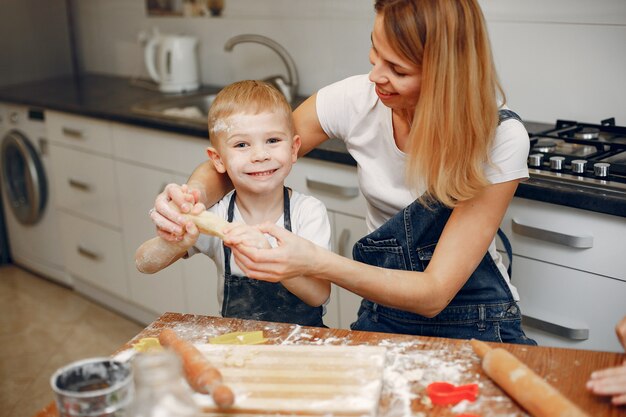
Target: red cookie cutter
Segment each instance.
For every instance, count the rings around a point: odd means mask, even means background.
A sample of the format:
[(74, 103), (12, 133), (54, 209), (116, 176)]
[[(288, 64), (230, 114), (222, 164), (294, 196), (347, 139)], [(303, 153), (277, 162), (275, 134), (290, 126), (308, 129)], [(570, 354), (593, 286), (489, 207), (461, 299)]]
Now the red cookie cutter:
[(474, 383), (465, 385), (456, 386), (450, 383), (444, 382), (434, 382), (427, 386), (426, 391), (432, 403), (436, 405), (450, 405), (456, 404), (463, 400), (467, 400), (471, 402), (475, 401), (477, 397), (479, 389), (478, 385)]

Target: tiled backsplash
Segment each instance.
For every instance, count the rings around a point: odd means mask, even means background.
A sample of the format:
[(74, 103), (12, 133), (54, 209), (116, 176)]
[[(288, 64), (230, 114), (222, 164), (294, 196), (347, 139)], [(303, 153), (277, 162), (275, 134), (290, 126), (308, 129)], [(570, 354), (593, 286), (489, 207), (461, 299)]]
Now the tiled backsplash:
[[(222, 85), (244, 78), (263, 78), (270, 75), (286, 73), (284, 67), (273, 51), (259, 44), (240, 44), (231, 52), (224, 52), (223, 45), (228, 38), (243, 33), (255, 33), (267, 36), (282, 44), (294, 58), (300, 77), (300, 94), (311, 94), (323, 86), (350, 75), (367, 72), (369, 68), (368, 57), (373, 11), (371, 0), (226, 0), (223, 16), (219, 18), (146, 17), (145, 0), (92, 0), (75, 2), (82, 67), (88, 71), (127, 76), (146, 76), (138, 33), (157, 27), (163, 33), (184, 33), (200, 38), (199, 57), (202, 84)], [(528, 120), (553, 122), (557, 117), (595, 122), (614, 115), (619, 123), (626, 124), (626, 52), (626, 2), (622, 0), (529, 0), (522, 2), (515, 0), (480, 0), (488, 22), (495, 58), (510, 106)]]

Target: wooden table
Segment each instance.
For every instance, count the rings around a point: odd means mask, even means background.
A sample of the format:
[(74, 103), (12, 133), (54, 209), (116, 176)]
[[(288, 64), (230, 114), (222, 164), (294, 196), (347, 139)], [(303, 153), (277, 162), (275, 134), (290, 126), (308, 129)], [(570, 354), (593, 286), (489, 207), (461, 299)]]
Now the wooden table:
[[(478, 357), (473, 353), (468, 341), (461, 340), (330, 329), (309, 328), (283, 324), (170, 313), (166, 313), (119, 349), (117, 353), (132, 349), (132, 344), (143, 337), (156, 337), (162, 328), (173, 328), (179, 336), (195, 343), (207, 343), (208, 338), (235, 331), (263, 330), (269, 344), (328, 345), (379, 345), (387, 347), (387, 365), (379, 415), (448, 417), (470, 412), (484, 417), (501, 416), (526, 416), (527, 414), (483, 373)], [(507, 349), (553, 385), (592, 417), (601, 416), (626, 416), (626, 407), (613, 407), (607, 399), (588, 394), (584, 384), (592, 371), (621, 364), (625, 358), (625, 354), (544, 347), (534, 347), (506, 344), (491, 344)], [(457, 383), (479, 383), (480, 395), (475, 403), (451, 407), (434, 406), (430, 404), (424, 391), (424, 385), (435, 380), (442, 380)], [(52, 403), (38, 413), (35, 417), (57, 417), (56, 406)]]

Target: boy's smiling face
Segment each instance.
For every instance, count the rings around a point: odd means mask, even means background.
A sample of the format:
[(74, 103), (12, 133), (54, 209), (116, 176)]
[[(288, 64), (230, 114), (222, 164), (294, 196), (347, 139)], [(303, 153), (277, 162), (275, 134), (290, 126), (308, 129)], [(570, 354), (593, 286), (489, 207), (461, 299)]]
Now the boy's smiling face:
[(219, 173), (227, 172), (236, 189), (256, 193), (262, 193), (274, 190), (278, 187), (282, 188), (285, 179), (289, 173), (293, 164), (297, 159), (297, 155), (300, 145), (300, 137), (292, 135), (284, 115), (277, 112), (268, 112), (257, 114), (248, 114), (242, 113), (234, 114), (216, 124), (214, 129), (218, 136), (215, 141), (214, 149), (208, 148), (208, 154)]

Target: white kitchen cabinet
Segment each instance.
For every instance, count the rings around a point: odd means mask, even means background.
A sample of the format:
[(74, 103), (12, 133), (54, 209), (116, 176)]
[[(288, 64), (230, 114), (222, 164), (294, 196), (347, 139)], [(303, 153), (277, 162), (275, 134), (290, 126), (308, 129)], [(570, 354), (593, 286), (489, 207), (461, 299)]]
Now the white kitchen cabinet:
[[(364, 218), (345, 215), (340, 213), (334, 213), (334, 234), (333, 239), (335, 252), (342, 256), (352, 259), (352, 249), (355, 243), (367, 234), (367, 229)], [(349, 329), (351, 323), (355, 322), (357, 318), (357, 313), (363, 298), (341, 287), (333, 286), (333, 291), (337, 290), (339, 313), (339, 328)]]
[(501, 225), (511, 242), (513, 250), (513, 263), (512, 282), (519, 290), (525, 330), (542, 345), (586, 349), (620, 351), (621, 347), (617, 341), (613, 328), (626, 313), (626, 260), (621, 242), (626, 234), (626, 218), (607, 215), (515, 197), (508, 209)]
[(118, 174), (118, 186), (120, 195), (124, 243), (126, 248), (124, 265), (129, 282), (129, 297), (132, 301), (157, 314), (161, 314), (167, 311), (183, 312), (185, 308), (185, 292), (181, 266), (176, 263), (155, 274), (144, 274), (138, 271), (135, 265), (135, 251), (143, 242), (155, 236), (155, 227), (148, 215), (148, 211), (152, 206), (155, 196), (169, 183), (174, 181), (173, 175), (154, 169), (117, 161), (115, 167)]
[[(181, 262), (182, 274), (185, 290), (185, 295), (186, 307), (184, 312), (191, 314), (197, 314), (215, 316), (221, 316), (221, 307), (218, 303), (217, 296), (217, 289), (218, 273), (214, 262), (208, 257), (202, 254), (198, 254)], [(187, 181), (188, 176), (179, 176), (174, 179), (176, 183), (181, 184)]]
[[(359, 189), (356, 168), (350, 166), (307, 158), (301, 158), (294, 166), (285, 184), (302, 193), (316, 197), (326, 205), (331, 223), (332, 231), (332, 250), (344, 257), (352, 258), (352, 247), (357, 240), (366, 235), (367, 231), (364, 218), (366, 209), (365, 201)], [(361, 298), (353, 293), (333, 284), (330, 301), (326, 306), (325, 324), (330, 327), (348, 329), (351, 323), (355, 321)]]
[(63, 249), (65, 266), (76, 282), (77, 278), (122, 299), (127, 299), (128, 290), (125, 272), (123, 266), (123, 259), (124, 255), (122, 238), (120, 232), (62, 211), (60, 217), (61, 240)]
[(342, 213), (365, 218), (366, 208), (366, 202), (360, 191), (356, 167), (309, 158), (300, 158), (294, 166), (286, 181), (288, 186), (304, 194), (311, 195), (323, 201), (329, 211)]
[[(136, 269), (134, 258), (135, 251), (145, 240), (155, 237), (155, 228), (148, 215), (148, 210), (152, 207), (155, 197), (169, 183), (185, 183), (190, 172), (205, 158), (204, 150), (209, 142), (177, 135), (169, 135), (157, 131), (115, 124), (112, 129), (120, 196), (124, 242), (127, 247), (125, 261), (126, 269), (129, 280), (130, 299), (142, 307), (157, 314), (169, 311), (203, 314), (213, 314), (217, 312), (216, 289), (217, 274), (213, 262), (205, 256), (199, 255), (189, 259), (179, 261), (155, 274), (143, 274)], [(171, 160), (168, 164), (168, 154)], [(180, 162), (188, 161), (186, 165)]]
[(50, 147), (50, 152), (53, 163), (55, 192), (57, 196), (56, 201), (59, 208), (98, 223), (103, 223), (109, 227), (116, 228), (120, 227), (120, 217), (115, 178), (114, 160), (110, 157), (98, 155), (57, 145), (53, 143)]
[(101, 120), (52, 111), (46, 111), (46, 129), (50, 140), (63, 146), (82, 150), (86, 152), (106, 155), (111, 156), (113, 152), (109, 123)]
[(60, 237), (65, 267), (73, 279), (76, 290), (98, 300), (104, 298), (124, 301), (128, 299), (128, 284), (123, 266), (124, 248), (120, 225), (119, 203), (117, 197), (109, 124), (97, 120), (54, 112), (46, 112), (46, 128), (50, 146), (50, 157), (56, 204), (60, 213)]

